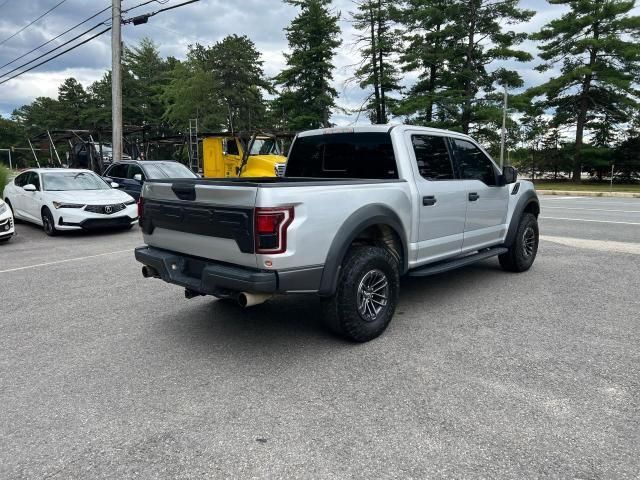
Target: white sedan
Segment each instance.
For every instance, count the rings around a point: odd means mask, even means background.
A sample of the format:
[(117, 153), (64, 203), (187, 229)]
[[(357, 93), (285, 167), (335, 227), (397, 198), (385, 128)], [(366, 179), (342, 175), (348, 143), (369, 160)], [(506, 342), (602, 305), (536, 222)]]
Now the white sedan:
[(0, 198), (0, 243), (5, 243), (13, 236), (14, 232), (14, 223), (12, 214), (11, 210), (7, 204)]
[(53, 169), (31, 169), (22, 173), (6, 186), (4, 190), (5, 201), (11, 209), (16, 220), (22, 220), (42, 225), (46, 234), (52, 236), (59, 231), (87, 229), (110, 228), (130, 228), (139, 220), (136, 202), (131, 196), (114, 188), (117, 184), (108, 184), (100, 177), (90, 170), (51, 168)]

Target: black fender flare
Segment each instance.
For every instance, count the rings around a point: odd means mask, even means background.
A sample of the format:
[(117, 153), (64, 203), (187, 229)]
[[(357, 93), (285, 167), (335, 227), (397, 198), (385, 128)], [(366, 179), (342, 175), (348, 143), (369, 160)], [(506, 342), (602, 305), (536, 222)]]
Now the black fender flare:
[(329, 249), (324, 266), (318, 294), (322, 296), (330, 296), (335, 293), (342, 263), (350, 246), (359, 234), (367, 228), (374, 225), (385, 225), (392, 229), (401, 242), (403, 261), (399, 271), (403, 274), (408, 270), (408, 246), (404, 227), (398, 215), (387, 206), (379, 204), (372, 204), (361, 208), (349, 216), (338, 230)]
[(522, 216), (525, 210), (529, 205), (534, 204), (537, 206), (537, 211), (540, 212), (540, 204), (536, 192), (533, 190), (528, 190), (519, 198), (510, 221), (504, 245), (507, 247), (511, 247), (514, 243), (517, 230)]

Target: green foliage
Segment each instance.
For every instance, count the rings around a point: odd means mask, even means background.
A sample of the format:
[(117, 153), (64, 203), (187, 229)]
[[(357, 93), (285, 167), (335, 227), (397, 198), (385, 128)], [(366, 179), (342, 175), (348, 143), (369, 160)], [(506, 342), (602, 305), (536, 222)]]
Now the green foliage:
[(387, 124), (389, 107), (395, 103), (393, 99), (389, 97), (389, 93), (400, 90), (398, 71), (393, 60), (393, 56), (398, 50), (399, 45), (395, 33), (392, 29), (392, 20), (393, 2), (389, 0), (360, 0), (356, 2), (357, 11), (351, 14), (353, 25), (359, 32), (356, 37), (356, 42), (362, 59), (355, 72), (355, 77), (362, 89), (374, 89), (363, 105), (374, 124)]
[(285, 126), (291, 129), (310, 129), (330, 125), (329, 120), (338, 93), (331, 85), (334, 67), (332, 62), (336, 50), (341, 44), (339, 37), (340, 29), (338, 24), (339, 14), (332, 13), (329, 8), (331, 0), (285, 0), (290, 4), (300, 8), (300, 12), (286, 30), (288, 42), (292, 52), (285, 55), (288, 67), (275, 78), (275, 82), (282, 90), (274, 106), (274, 111), (283, 112)]
[(404, 71), (416, 71), (419, 76), (418, 81), (409, 91), (396, 113), (408, 115), (411, 123), (458, 128), (465, 133), (487, 136), (501, 124), (501, 96), (494, 91), (494, 84), (516, 87), (522, 86), (522, 80), (516, 71), (503, 68), (490, 69), (495, 62), (508, 60), (525, 61), (531, 60), (531, 54), (515, 48), (527, 38), (525, 34), (505, 30), (502, 26), (526, 22), (533, 16), (534, 12), (518, 8), (518, 0), (402, 0), (395, 16), (401, 24), (407, 46), (401, 56)]
[(538, 68), (541, 72), (560, 65), (560, 75), (530, 90), (528, 95), (545, 98), (547, 107), (555, 109), (556, 122), (560, 124), (574, 124), (576, 128), (575, 155), (573, 169), (573, 179), (578, 182), (584, 165), (583, 147), (585, 131), (590, 123), (600, 131), (596, 141), (600, 144), (610, 143), (612, 124), (629, 117), (631, 111), (637, 108), (635, 84), (640, 74), (640, 48), (631, 36), (640, 36), (640, 17), (629, 15), (636, 2), (625, 0), (550, 0), (550, 3), (566, 5), (571, 9), (561, 17), (551, 21), (531, 38), (541, 42), (540, 57), (545, 61)]
[(0, 198), (2, 198), (4, 187), (8, 184), (10, 176), (10, 170), (2, 165), (0, 165)]

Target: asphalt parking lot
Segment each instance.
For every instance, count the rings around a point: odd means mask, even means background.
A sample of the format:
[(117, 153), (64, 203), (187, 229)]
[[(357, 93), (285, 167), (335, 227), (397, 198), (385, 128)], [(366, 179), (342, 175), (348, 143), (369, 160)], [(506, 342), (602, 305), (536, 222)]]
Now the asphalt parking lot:
[(308, 478), (639, 478), (640, 467), (640, 200), (623, 198), (543, 197), (540, 254), (531, 272), (518, 275), (501, 272), (496, 259), (434, 277), (404, 280), (398, 313), (384, 336), (368, 344), (353, 345), (332, 337), (321, 326), (318, 299), (288, 296), (245, 311), (210, 298), (184, 299), (182, 289), (142, 277), (131, 250), (142, 242), (138, 231), (47, 238), (40, 229), (20, 223), (16, 239), (0, 248), (0, 478)]

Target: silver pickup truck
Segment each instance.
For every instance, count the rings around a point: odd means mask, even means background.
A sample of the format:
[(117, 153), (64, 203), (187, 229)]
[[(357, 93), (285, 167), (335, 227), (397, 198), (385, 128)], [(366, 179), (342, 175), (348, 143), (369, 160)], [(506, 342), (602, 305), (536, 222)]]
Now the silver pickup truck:
[(326, 323), (333, 331), (353, 341), (364, 342), (379, 336), (391, 321), (398, 301), (400, 275), (430, 276), (497, 255), (504, 270), (522, 273), (530, 268), (537, 254), (539, 202), (532, 183), (518, 180), (515, 169), (506, 166), (501, 172), (486, 152), (472, 138), (455, 132), (411, 126), (371, 126), (348, 129), (324, 129), (300, 133), (292, 144), (283, 178), (260, 178), (151, 180), (145, 183), (139, 207), (140, 222), (146, 245), (135, 250), (136, 259), (143, 264), (143, 276), (154, 277), (184, 287), (186, 298), (203, 295), (236, 300), (245, 307), (260, 303), (276, 294), (315, 294), (321, 297)]

